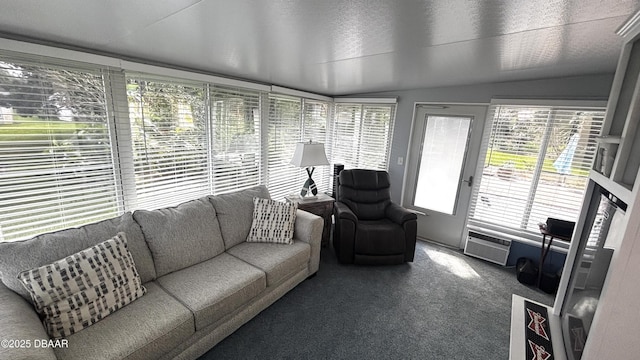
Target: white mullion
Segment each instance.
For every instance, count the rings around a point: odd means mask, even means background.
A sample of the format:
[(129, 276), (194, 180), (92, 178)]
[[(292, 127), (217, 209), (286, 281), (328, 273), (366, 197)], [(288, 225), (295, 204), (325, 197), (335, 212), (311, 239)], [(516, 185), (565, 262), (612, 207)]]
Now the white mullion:
[(261, 92), (259, 100), (260, 126), (260, 150), (261, 154), (260, 165), (260, 184), (268, 185), (269, 181), (269, 147), (268, 141), (269, 133), (270, 109), (270, 101), (268, 92)]
[[(122, 90), (119, 76), (124, 78), (123, 74), (114, 70), (110, 70), (104, 74), (105, 82), (105, 91), (107, 98), (107, 102), (108, 124), (111, 141), (110, 141), (113, 165), (113, 172), (116, 182), (116, 190), (118, 205), (118, 213), (122, 213), (129, 210), (129, 206), (128, 201), (130, 197), (129, 190), (125, 182), (129, 182), (132, 174), (125, 174), (122, 170), (126, 168), (132, 169), (132, 167), (123, 166), (127, 162), (127, 156), (131, 162), (133, 156), (130, 150), (131, 136), (131, 128), (128, 123), (128, 116), (125, 126), (121, 126), (122, 116), (116, 99), (120, 97)], [(133, 193), (133, 199), (135, 199), (135, 190)], [(120, 129), (125, 127), (127, 130)]]
[(205, 110), (206, 118), (205, 125), (207, 146), (207, 161), (208, 183), (208, 194), (215, 194), (216, 187), (214, 176), (214, 168), (213, 148), (215, 140), (215, 129), (214, 118), (212, 112), (213, 111), (211, 93), (211, 84), (205, 84)]
[[(354, 166), (357, 168), (362, 168), (361, 158), (362, 154), (362, 144), (364, 117), (364, 105), (360, 103), (359, 107), (360, 111), (359, 110), (359, 115), (357, 127), (354, 121), (354, 131), (356, 135), (357, 139), (356, 144), (356, 157)], [(355, 121), (355, 113), (354, 115), (354, 119)]]
[(299, 125), (300, 130), (299, 134), (299, 141), (307, 142), (305, 137), (306, 131), (306, 110), (305, 112), (306, 100), (303, 98), (301, 98), (300, 101)]
[(521, 229), (527, 229), (539, 183), (544, 162), (552, 131), (555, 125), (555, 119), (556, 109), (549, 109), (545, 126), (545, 129), (541, 143), (536, 164), (533, 170), (533, 174), (526, 203), (521, 222)]
[(391, 151), (393, 143), (393, 138), (395, 126), (395, 118), (397, 107), (396, 105), (389, 105), (389, 127), (387, 141), (385, 145), (386, 149), (385, 170), (388, 171), (391, 160)]
[(130, 124), (128, 103), (126, 91), (126, 79), (124, 73), (120, 71), (109, 71), (109, 92), (111, 100), (111, 106), (113, 110), (114, 140), (112, 146), (117, 157), (115, 168), (117, 177), (122, 193), (122, 204), (124, 211), (131, 211), (137, 209), (138, 205), (136, 189), (131, 124)]

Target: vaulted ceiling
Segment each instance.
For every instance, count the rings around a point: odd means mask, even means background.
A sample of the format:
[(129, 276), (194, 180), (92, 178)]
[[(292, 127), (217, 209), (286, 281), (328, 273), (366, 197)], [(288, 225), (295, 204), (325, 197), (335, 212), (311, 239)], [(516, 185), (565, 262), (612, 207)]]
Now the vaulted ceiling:
[(336, 95), (578, 75), (600, 73), (613, 73), (622, 43), (614, 31), (640, 7), (640, 0), (388, 0), (136, 0), (67, 0), (61, 1), (3, 0), (0, 12), (0, 37), (24, 39), (78, 48), (156, 63), (165, 64), (328, 95)]

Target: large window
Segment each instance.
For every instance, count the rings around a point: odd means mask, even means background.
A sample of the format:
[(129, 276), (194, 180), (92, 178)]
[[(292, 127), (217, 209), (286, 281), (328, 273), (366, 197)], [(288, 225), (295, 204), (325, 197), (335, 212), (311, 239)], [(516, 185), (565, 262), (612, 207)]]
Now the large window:
[[(352, 103), (342, 109), (341, 118), (334, 118), (331, 99), (296, 91), (270, 90), (266, 86), (131, 63), (132, 70), (122, 69), (100, 57), (110, 65), (101, 66), (13, 53), (0, 53), (0, 211), (0, 241), (20, 240), (42, 233), (99, 221), (130, 211), (171, 206), (209, 194), (219, 194), (261, 184), (267, 185), (273, 198), (280, 199), (287, 195), (299, 193), (307, 176), (305, 171), (290, 164), (297, 141), (323, 142), (331, 164), (340, 162), (350, 167), (387, 168), (393, 120), (394, 106)], [(329, 191), (332, 171), (330, 166), (318, 166), (313, 176), (320, 191)]]
[(205, 103), (206, 85), (194, 85), (158, 80), (151, 80), (143, 76), (135, 76), (127, 79), (127, 91), (133, 150), (137, 208), (150, 209), (179, 204), (187, 199), (193, 199), (210, 194), (207, 130), (207, 117)]
[(100, 69), (75, 68), (67, 64), (63, 67), (29, 62), (5, 57), (0, 59), (0, 227), (0, 240), (13, 240), (115, 216), (120, 210), (117, 194), (115, 180), (103, 76)]
[[(269, 98), (268, 149), (268, 186), (272, 197), (278, 199), (290, 194), (298, 194), (307, 176), (305, 171), (290, 164), (297, 142), (303, 141), (326, 142), (327, 125), (329, 118), (329, 103), (273, 94)], [(327, 191), (329, 186), (329, 171), (328, 166), (316, 167), (313, 177), (317, 184), (319, 191)]]
[(206, 84), (196, 84), (157, 79), (140, 73), (127, 79), (127, 90), (133, 151), (137, 208), (156, 208), (173, 205), (209, 194), (217, 194), (249, 187), (261, 183), (260, 116), (260, 93), (239, 89), (221, 88)]
[(262, 183), (261, 169), (260, 108), (260, 93), (252, 91), (211, 87), (212, 159), (212, 167), (213, 193), (222, 193), (249, 187)]
[(358, 168), (382, 170), (388, 170), (390, 150), (395, 112), (395, 105), (385, 105), (340, 103), (335, 105), (335, 113), (332, 140), (332, 149), (331, 154), (333, 163), (341, 163), (347, 168)]
[(486, 153), (480, 181), (475, 184), (470, 214), (470, 224), (501, 230), (515, 234), (532, 234), (538, 232), (538, 223), (545, 222), (548, 216), (576, 222), (579, 213), (589, 173), (596, 151), (596, 138), (600, 132), (604, 116), (604, 107), (558, 107), (502, 105), (491, 107), (491, 129), (485, 136)]

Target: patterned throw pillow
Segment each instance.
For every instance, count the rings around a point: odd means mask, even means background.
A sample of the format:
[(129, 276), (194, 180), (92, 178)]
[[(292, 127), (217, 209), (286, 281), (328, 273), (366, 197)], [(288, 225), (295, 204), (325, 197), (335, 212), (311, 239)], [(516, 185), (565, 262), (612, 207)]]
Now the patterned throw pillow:
[(285, 244), (289, 244), (293, 243), (293, 237), (297, 205), (267, 199), (257, 198), (253, 198), (254, 205), (252, 226), (246, 242), (264, 242)]
[(115, 237), (48, 265), (22, 272), (17, 276), (30, 294), (36, 309), (43, 319), (46, 330), (52, 338), (66, 337), (93, 324), (145, 294), (146, 290), (143, 286), (128, 248), (125, 233), (118, 233)]

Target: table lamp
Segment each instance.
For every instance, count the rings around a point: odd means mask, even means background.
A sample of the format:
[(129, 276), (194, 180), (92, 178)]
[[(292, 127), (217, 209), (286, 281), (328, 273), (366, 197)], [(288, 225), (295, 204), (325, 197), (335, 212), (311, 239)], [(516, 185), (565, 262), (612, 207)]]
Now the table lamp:
[(294, 155), (290, 163), (291, 164), (298, 167), (305, 167), (308, 175), (308, 178), (304, 184), (300, 194), (303, 197), (309, 195), (310, 192), (313, 196), (317, 195), (317, 187), (312, 178), (313, 171), (315, 170), (315, 166), (324, 165), (329, 165), (325, 152), (324, 144), (320, 143), (315, 143), (310, 140), (309, 142), (301, 142), (297, 143)]

